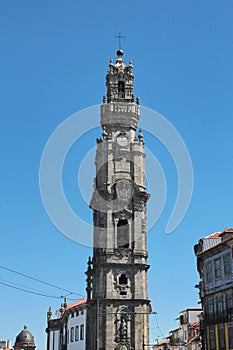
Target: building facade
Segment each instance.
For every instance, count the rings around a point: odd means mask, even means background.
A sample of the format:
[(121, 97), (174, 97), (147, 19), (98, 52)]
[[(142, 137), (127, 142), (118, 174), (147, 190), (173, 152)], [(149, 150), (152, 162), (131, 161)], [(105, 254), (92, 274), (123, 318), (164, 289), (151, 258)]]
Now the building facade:
[(210, 235), (199, 240), (198, 244), (196, 244), (194, 248), (197, 259), (197, 266), (200, 277), (200, 282), (199, 286), (200, 290), (200, 296), (203, 307), (203, 319), (202, 323), (203, 343), (203, 349), (212, 350), (228, 350), (233, 349), (233, 228), (228, 228), (222, 232), (218, 232)]
[(178, 319), (179, 321), (179, 326), (177, 329), (170, 331), (169, 344), (169, 348), (167, 349), (174, 350), (201, 350), (200, 335), (200, 321), (199, 316), (203, 310), (200, 308), (187, 308), (189, 309), (182, 310)]
[(170, 331), (170, 336), (164, 339), (153, 346), (153, 350), (201, 350), (200, 329), (200, 319), (199, 317), (202, 311), (202, 308), (188, 308), (180, 312), (180, 316), (176, 319), (179, 321), (179, 327), (176, 329)]
[(82, 299), (69, 305), (68, 306), (66, 302), (61, 305), (61, 308), (56, 311), (56, 317), (52, 319), (52, 314), (51, 307), (47, 314), (47, 326), (46, 330), (47, 334), (47, 350), (85, 350), (86, 348), (86, 299)]
[(10, 350), (11, 348), (11, 341), (9, 340), (5, 341), (7, 340), (0, 340), (0, 350), (2, 349), (3, 350)]
[(101, 109), (101, 118), (102, 136), (97, 140), (96, 161), (96, 176), (94, 182), (94, 191), (90, 205), (93, 211), (94, 231), (94, 240), (93, 257), (89, 258), (87, 273), (87, 333), (92, 335), (87, 337), (86, 350), (141, 350), (144, 343), (149, 345), (149, 328), (148, 317), (150, 309), (147, 286), (148, 256), (146, 242), (146, 205), (149, 195), (146, 190), (144, 162), (145, 157), (142, 130), (137, 131), (140, 114), (139, 98), (135, 100), (133, 92), (134, 77), (132, 72), (133, 66), (131, 60), (128, 66), (123, 62), (123, 50), (118, 50), (116, 63), (110, 62), (106, 78), (107, 93), (104, 97)]

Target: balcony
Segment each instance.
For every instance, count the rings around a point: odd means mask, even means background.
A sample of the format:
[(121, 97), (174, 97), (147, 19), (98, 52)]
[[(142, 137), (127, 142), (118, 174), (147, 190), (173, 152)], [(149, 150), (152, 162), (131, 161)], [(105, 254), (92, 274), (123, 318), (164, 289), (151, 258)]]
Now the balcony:
[(204, 315), (204, 322), (206, 325), (209, 324), (213, 324), (220, 323), (224, 322), (231, 321), (233, 320), (233, 307), (232, 307), (220, 312), (216, 313), (211, 315), (209, 314)]

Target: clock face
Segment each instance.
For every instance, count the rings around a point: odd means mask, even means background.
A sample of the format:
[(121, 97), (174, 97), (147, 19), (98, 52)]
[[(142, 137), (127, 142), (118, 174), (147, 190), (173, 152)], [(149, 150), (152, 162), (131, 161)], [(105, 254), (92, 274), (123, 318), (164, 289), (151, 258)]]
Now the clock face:
[(124, 147), (128, 145), (129, 140), (128, 140), (127, 136), (123, 135), (119, 135), (117, 138), (117, 142), (120, 146)]

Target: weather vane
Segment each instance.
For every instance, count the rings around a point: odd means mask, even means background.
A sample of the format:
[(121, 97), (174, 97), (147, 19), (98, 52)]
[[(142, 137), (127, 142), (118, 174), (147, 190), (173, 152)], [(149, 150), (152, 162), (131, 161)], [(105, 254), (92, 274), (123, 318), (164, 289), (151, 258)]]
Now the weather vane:
[(119, 34), (113, 37), (120, 39), (119, 40), (119, 50), (121, 50), (121, 39), (126, 37), (124, 36), (122, 36), (121, 33), (121, 28), (119, 28)]

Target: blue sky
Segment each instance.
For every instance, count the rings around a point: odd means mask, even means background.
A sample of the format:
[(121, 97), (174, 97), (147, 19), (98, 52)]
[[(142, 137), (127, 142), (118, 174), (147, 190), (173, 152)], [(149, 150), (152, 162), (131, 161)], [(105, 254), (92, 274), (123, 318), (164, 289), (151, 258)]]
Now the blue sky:
[[(0, 64), (1, 74), (0, 87), (1, 99), (0, 110), (2, 130), (1, 140), (1, 265), (38, 278), (84, 295), (86, 262), (92, 248), (81, 246), (68, 239), (55, 228), (44, 210), (40, 195), (39, 182), (39, 168), (42, 152), (49, 137), (56, 127), (69, 116), (81, 109), (101, 103), (105, 91), (105, 76), (110, 57), (114, 59), (118, 43), (114, 37), (120, 25), (125, 38), (122, 44), (125, 54), (125, 61), (133, 60), (135, 79), (135, 95), (140, 96), (142, 105), (156, 110), (169, 120), (182, 136), (191, 156), (194, 172), (194, 188), (191, 204), (183, 221), (173, 233), (166, 235), (165, 228), (175, 202), (177, 191), (177, 173), (173, 162), (165, 148), (145, 133), (146, 144), (158, 159), (164, 171), (167, 183), (167, 196), (164, 210), (156, 225), (148, 234), (149, 264), (149, 288), (153, 309), (158, 312), (159, 325), (164, 335), (176, 325), (175, 319), (181, 309), (197, 305), (198, 296), (194, 286), (198, 281), (193, 246), (202, 236), (232, 226), (232, 171), (233, 141), (231, 134), (233, 125), (232, 70), (233, 5), (231, 0), (216, 1), (158, 0), (113, 2), (105, 1), (56, 1), (2, 0), (0, 15), (0, 37), (1, 47)], [(26, 323), (34, 335), (39, 350), (45, 347), (46, 311), (51, 304), (54, 311), (61, 301), (25, 293), (0, 285), (1, 304), (0, 338), (13, 340)], [(87, 134), (84, 141), (72, 147), (64, 167), (64, 185), (66, 194), (74, 209), (87, 221), (91, 222), (91, 213), (86, 202), (81, 199), (77, 184), (77, 170), (85, 152), (95, 146), (95, 139), (100, 136), (97, 129)], [(60, 296), (62, 292), (34, 282), (0, 269), (0, 280), (42, 290), (47, 294)], [(154, 340), (161, 335), (155, 320), (151, 315), (151, 336)], [(156, 205), (156, 193), (151, 193), (155, 198), (151, 205)], [(92, 191), (92, 182), (85, 185)], [(147, 203), (150, 211), (156, 210)]]

